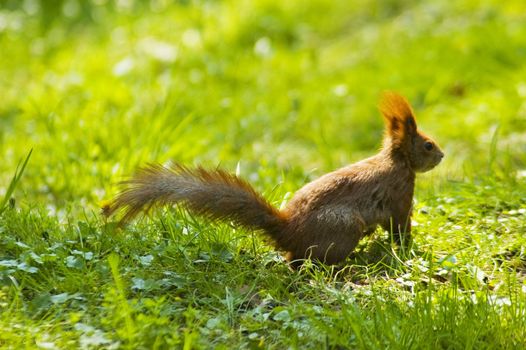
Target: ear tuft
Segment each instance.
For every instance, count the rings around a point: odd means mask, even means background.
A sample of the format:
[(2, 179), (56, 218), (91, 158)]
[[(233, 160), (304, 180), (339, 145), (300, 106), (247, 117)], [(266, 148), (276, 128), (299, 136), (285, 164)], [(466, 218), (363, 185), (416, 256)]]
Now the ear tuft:
[(399, 143), (408, 137), (415, 134), (417, 130), (416, 123), (412, 109), (407, 100), (402, 96), (394, 92), (385, 92), (379, 105), (379, 108), (386, 122), (387, 132), (391, 138)]

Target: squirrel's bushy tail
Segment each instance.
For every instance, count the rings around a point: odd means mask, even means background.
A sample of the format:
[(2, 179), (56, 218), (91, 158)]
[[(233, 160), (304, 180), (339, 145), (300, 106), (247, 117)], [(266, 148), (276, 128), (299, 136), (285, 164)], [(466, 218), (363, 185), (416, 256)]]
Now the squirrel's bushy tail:
[(121, 222), (127, 222), (142, 211), (147, 211), (153, 206), (169, 204), (175, 204), (182, 205), (193, 213), (207, 217), (214, 220), (230, 220), (244, 227), (254, 229), (263, 230), (276, 240), (285, 227), (287, 221), (284, 215), (270, 204), (245, 181), (220, 169), (208, 170), (198, 167), (192, 170), (176, 163), (169, 168), (156, 164), (152, 164), (138, 170), (134, 177), (122, 184), (126, 187), (111, 203), (103, 208), (104, 215), (109, 216), (118, 211), (123, 211)]

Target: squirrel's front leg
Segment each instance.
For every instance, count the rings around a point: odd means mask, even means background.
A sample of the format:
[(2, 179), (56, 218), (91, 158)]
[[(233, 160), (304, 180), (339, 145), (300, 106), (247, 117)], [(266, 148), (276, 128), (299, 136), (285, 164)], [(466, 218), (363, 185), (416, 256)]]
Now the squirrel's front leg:
[(382, 225), (382, 228), (390, 233), (394, 242), (407, 248), (411, 241), (411, 210), (403, 215), (400, 215), (391, 217), (388, 223)]

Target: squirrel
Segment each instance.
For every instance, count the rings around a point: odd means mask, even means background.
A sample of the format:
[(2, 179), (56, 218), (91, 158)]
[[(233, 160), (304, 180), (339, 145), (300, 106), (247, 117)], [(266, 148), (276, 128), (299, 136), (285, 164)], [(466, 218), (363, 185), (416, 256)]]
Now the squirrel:
[(409, 240), (411, 229), (412, 201), (415, 183), (415, 173), (429, 171), (440, 163), (444, 155), (436, 142), (418, 130), (413, 110), (405, 98), (394, 92), (385, 92), (379, 106), (386, 125), (382, 148), (378, 154), (324, 175), (300, 188), (282, 210), (275, 208), (245, 180), (220, 169), (209, 170), (199, 167), (192, 169), (176, 163), (169, 167), (156, 164), (151, 164), (139, 169), (131, 179), (123, 183), (125, 187), (102, 211), (106, 218), (117, 212), (123, 211), (121, 223), (129, 221), (142, 211), (147, 211), (157, 205), (178, 204), (191, 212), (214, 220), (227, 220), (242, 227), (263, 232), (274, 244), (277, 249), (285, 252), (285, 259), (294, 267), (307, 258), (331, 265), (341, 262), (353, 251), (362, 237), (375, 231), (378, 225), (392, 234), (393, 240), (400, 244)]

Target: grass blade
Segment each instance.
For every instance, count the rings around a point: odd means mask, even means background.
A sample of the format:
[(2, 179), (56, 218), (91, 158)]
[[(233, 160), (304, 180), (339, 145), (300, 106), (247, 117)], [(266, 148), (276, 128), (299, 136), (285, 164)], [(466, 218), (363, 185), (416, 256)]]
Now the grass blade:
[(21, 161), (17, 166), (15, 173), (9, 185), (2, 201), (0, 205), (0, 216), (4, 212), (7, 207), (8, 202), (12, 195), (17, 185), (21, 178), (29, 160), (31, 156), (33, 149), (31, 149), (20, 167)]

